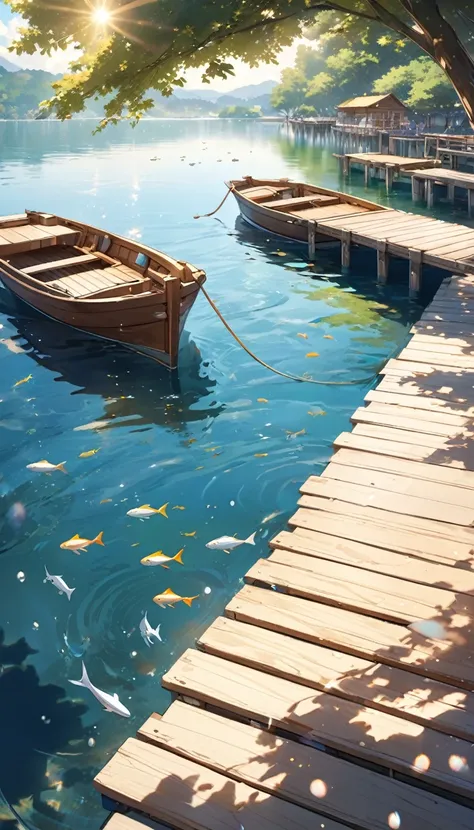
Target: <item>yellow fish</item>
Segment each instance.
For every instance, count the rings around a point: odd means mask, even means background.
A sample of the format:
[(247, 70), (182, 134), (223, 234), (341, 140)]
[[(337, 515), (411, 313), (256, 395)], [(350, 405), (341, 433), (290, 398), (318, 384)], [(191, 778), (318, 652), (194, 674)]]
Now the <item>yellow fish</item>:
[(268, 456), (268, 453), (255, 453), (254, 456), (255, 457), (259, 458)]
[(268, 403), (268, 399), (261, 397), (263, 398), (257, 398), (257, 402), (262, 403)]
[(169, 557), (164, 555), (162, 551), (158, 551), (142, 558), (140, 561), (142, 565), (151, 566), (159, 565), (167, 569), (170, 567), (167, 563), (175, 561), (179, 563), (179, 564), (183, 564), (182, 557), (184, 551), (184, 547), (173, 557)]
[(190, 438), (182, 442), (184, 443), (182, 444), (190, 446), (191, 445), (194, 443), (196, 443), (197, 439), (193, 438)]
[(16, 382), (13, 386), (13, 388), (15, 388), (25, 383), (29, 382), (32, 378), (32, 373), (24, 378)]
[(186, 605), (190, 607), (193, 601), (198, 598), (199, 595), (191, 597), (183, 597), (175, 593), (172, 589), (168, 588), (163, 592), (153, 597), (153, 602), (163, 608), (169, 606), (173, 607), (178, 602), (183, 601)]
[(100, 532), (94, 539), (90, 540), (80, 537), (78, 533), (70, 539), (60, 544), (60, 548), (63, 549), (70, 550), (80, 556), (80, 551), (86, 551), (87, 547), (93, 544), (104, 546), (103, 537), (103, 532)]
[(152, 507), (148, 504), (145, 504), (137, 508), (134, 508), (126, 512), (128, 516), (135, 517), (141, 519), (149, 519), (152, 515), (156, 514), (160, 514), (166, 518), (168, 518), (166, 510), (168, 503), (166, 503), (158, 509)]
[(302, 430), (294, 432), (286, 430), (288, 440), (304, 435), (307, 431), (304, 429), (300, 429)]
[(194, 532), (181, 532), (181, 536), (182, 535), (186, 537), (193, 537), (196, 535), (197, 531), (192, 531)]
[(326, 334), (322, 337), (324, 337), (324, 339), (329, 339), (333, 340), (335, 338), (332, 335)]
[(185, 506), (179, 505), (177, 505), (172, 508), (174, 510), (178, 509), (179, 510), (184, 510), (186, 509)]
[(107, 498), (100, 501), (100, 504), (103, 504), (112, 502), (112, 500), (111, 498)]
[(194, 469), (197, 470), (195, 471), (200, 470), (204, 469), (204, 466), (202, 465), (198, 466)]
[(306, 357), (311, 358), (319, 357), (319, 353), (315, 352), (308, 352), (306, 355)]
[(305, 333), (297, 333), (297, 336), (304, 339), (308, 339), (308, 335)]
[(87, 458), (91, 457), (96, 454), (99, 450), (100, 448), (96, 449), (94, 449), (87, 451), (85, 451), (79, 454), (79, 458)]
[(313, 411), (309, 410), (307, 414), (311, 416), (322, 416), (326, 415), (326, 411), (325, 410), (321, 410)]
[(205, 451), (206, 452), (214, 452), (220, 448), (219, 446), (215, 446), (215, 447), (206, 448)]

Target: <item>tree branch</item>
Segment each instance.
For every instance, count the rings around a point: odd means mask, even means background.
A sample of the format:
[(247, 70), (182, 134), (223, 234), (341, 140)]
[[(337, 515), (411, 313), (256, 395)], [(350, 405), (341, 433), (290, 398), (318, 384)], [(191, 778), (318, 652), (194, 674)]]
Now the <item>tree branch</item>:
[[(414, 42), (424, 51), (432, 57), (434, 57), (434, 49), (427, 36), (405, 23), (399, 18), (391, 12), (377, 0), (366, 0), (377, 16), (378, 21), (401, 34), (408, 39)], [(407, 7), (405, 0), (399, 0), (407, 12), (411, 15), (411, 13)]]

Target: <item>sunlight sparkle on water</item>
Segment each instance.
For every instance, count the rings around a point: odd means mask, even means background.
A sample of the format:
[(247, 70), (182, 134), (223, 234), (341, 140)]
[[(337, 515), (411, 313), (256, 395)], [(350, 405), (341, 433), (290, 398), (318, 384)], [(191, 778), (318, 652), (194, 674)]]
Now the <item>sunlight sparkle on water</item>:
[(105, 25), (110, 22), (111, 18), (111, 12), (104, 7), (99, 7), (93, 10), (92, 16), (94, 21), (99, 25)]

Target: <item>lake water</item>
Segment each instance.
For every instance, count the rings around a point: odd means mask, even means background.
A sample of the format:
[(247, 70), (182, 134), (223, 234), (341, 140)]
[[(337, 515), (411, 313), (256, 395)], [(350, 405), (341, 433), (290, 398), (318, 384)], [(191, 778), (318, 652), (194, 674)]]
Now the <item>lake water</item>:
[[(178, 375), (171, 377), (152, 362), (122, 348), (92, 340), (13, 303), (6, 291), (0, 292), (0, 421), (1, 495), (0, 787), (28, 827), (97, 828), (105, 816), (91, 784), (94, 774), (152, 711), (163, 712), (170, 697), (159, 685), (163, 673), (225, 607), (253, 562), (267, 553), (267, 543), (294, 512), (300, 486), (310, 473), (319, 474), (329, 459), (333, 438), (350, 427), (349, 416), (361, 402), (379, 366), (405, 342), (411, 322), (419, 316), (421, 305), (408, 301), (406, 263), (394, 268), (388, 286), (376, 287), (373, 256), (356, 254), (350, 276), (341, 276), (338, 248), (319, 251), (313, 268), (308, 266), (305, 249), (241, 225), (232, 197), (215, 218), (196, 221), (192, 215), (213, 210), (225, 193), (223, 180), (242, 174), (288, 176), (332, 187), (341, 187), (331, 144), (296, 141), (282, 124), (205, 121), (146, 121), (133, 131), (125, 124), (93, 138), (93, 122), (0, 123), (0, 214), (17, 213), (28, 207), (72, 217), (139, 239), (206, 269), (209, 293), (239, 335), (262, 358), (281, 370), (349, 385), (314, 385), (289, 382), (263, 369), (239, 348), (201, 296), (188, 319)], [(89, 693), (66, 682), (81, 677), (81, 657), (95, 686), (118, 696), (133, 714), (129, 720), (107, 713)], [(245, 538), (257, 530), (256, 546), (244, 545), (230, 554), (205, 548), (205, 543), (223, 534)], [(183, 596), (200, 596), (191, 607), (158, 608), (151, 597), (169, 587)], [(169, 570), (142, 567), (140, 558), (159, 549), (171, 557), (184, 547), (183, 565), (172, 563)], [(78, 557), (59, 546), (76, 533), (90, 539), (103, 530), (105, 547), (93, 545)], [(158, 515), (144, 522), (126, 516), (127, 510), (147, 502), (157, 508), (168, 501), (168, 520)], [(146, 611), (152, 625), (161, 624), (162, 642), (147, 648), (137, 628)], [(32, 474), (25, 465), (44, 458), (55, 463), (66, 461), (68, 474)], [(45, 567), (76, 589), (69, 601), (44, 579)], [(407, 191), (394, 191), (393, 205), (411, 207)], [(374, 185), (367, 198), (385, 200), (383, 186)], [(366, 195), (361, 177), (353, 176), (352, 191)], [(433, 274), (426, 282), (426, 300), (438, 285)], [(10, 826), (11, 812), (2, 806), (0, 826)], [(91, 449), (100, 450), (89, 458), (78, 457)], [(79, 429), (97, 421), (102, 428)]]

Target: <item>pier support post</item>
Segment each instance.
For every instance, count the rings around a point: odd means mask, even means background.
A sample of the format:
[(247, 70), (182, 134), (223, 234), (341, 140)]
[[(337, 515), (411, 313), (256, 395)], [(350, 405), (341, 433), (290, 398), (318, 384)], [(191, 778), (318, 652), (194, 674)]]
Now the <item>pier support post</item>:
[(451, 183), (447, 185), (447, 197), (449, 202), (454, 202), (455, 190), (455, 185)]
[(316, 236), (316, 220), (308, 220), (308, 257), (311, 261), (315, 258)]
[(409, 249), (409, 296), (415, 298), (418, 294), (421, 288), (422, 266), (422, 251), (417, 249)]
[(414, 202), (418, 201), (418, 200), (420, 196), (420, 183), (419, 179), (417, 179), (415, 175), (412, 175), (412, 201)]
[(380, 240), (377, 244), (377, 282), (380, 284), (386, 284), (388, 277), (388, 267), (389, 261), (388, 257), (387, 244), (387, 240)]
[(426, 199), (428, 208), (433, 208), (434, 202), (434, 180), (426, 180)]
[(341, 235), (341, 263), (343, 269), (348, 269), (350, 266), (350, 259), (351, 237), (351, 231), (343, 229)]
[(343, 175), (344, 177), (348, 177), (350, 172), (350, 159), (346, 156), (344, 156), (342, 162), (342, 169)]
[(474, 202), (474, 192), (472, 189), (468, 189), (468, 218), (472, 218), (473, 214)]
[(393, 184), (395, 165), (387, 164), (385, 172), (386, 184), (386, 191), (388, 195), (391, 192)]
[(383, 134), (381, 130), (378, 135), (378, 151), (381, 155), (383, 151)]
[(365, 187), (369, 187), (370, 168), (370, 164), (365, 164), (364, 167), (364, 181)]
[(424, 158), (428, 158), (429, 156), (430, 148), (428, 136), (425, 136), (424, 141)]

